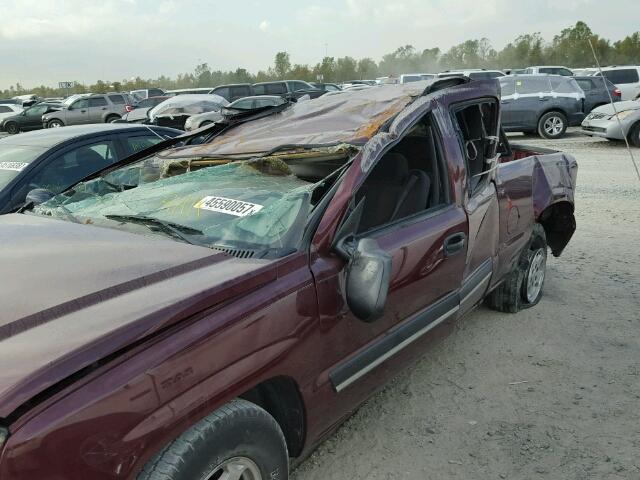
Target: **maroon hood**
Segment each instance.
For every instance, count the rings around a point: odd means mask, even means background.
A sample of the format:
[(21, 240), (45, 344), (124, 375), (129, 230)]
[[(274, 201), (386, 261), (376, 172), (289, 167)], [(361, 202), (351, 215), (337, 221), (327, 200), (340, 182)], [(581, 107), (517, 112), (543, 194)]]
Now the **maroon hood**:
[(0, 364), (0, 417), (7, 416), (28, 399), (84, 367), (161, 328), (274, 279), (277, 273), (272, 261), (264, 260), (239, 259), (201, 247), (184, 244), (171, 240), (27, 215), (8, 215), (0, 218)]

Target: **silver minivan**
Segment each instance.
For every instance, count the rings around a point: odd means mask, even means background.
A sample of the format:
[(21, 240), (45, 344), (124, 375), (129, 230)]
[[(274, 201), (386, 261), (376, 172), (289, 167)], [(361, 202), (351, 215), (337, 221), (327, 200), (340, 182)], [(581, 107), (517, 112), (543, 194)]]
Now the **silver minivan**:
[(131, 102), (130, 98), (127, 94), (115, 93), (107, 94), (94, 94), (78, 98), (64, 108), (58, 111), (48, 113), (42, 117), (43, 125), (46, 128), (54, 128), (71, 125), (78, 125), (100, 123), (109, 123), (119, 119), (131, 109)]

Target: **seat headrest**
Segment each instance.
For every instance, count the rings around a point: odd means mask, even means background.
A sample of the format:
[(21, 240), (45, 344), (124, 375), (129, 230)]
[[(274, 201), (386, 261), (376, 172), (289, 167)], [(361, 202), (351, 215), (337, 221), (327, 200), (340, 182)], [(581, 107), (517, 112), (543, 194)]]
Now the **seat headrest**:
[(389, 152), (382, 157), (371, 173), (368, 179), (369, 180), (377, 182), (394, 183), (401, 183), (405, 181), (408, 175), (409, 170), (407, 158), (402, 154), (393, 152)]

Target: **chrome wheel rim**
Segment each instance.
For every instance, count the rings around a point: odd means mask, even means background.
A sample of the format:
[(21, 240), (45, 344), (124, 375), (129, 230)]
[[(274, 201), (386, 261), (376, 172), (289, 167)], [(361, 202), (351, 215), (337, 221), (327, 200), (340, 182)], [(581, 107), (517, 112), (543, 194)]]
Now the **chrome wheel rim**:
[(547, 119), (546, 120), (543, 127), (546, 133), (553, 136), (559, 135), (562, 131), (564, 124), (561, 118), (554, 116)]
[(542, 288), (546, 269), (546, 257), (543, 249), (538, 249), (531, 260), (527, 280), (527, 290), (526, 294), (528, 303), (533, 303), (538, 297)]
[(213, 470), (206, 478), (206, 480), (262, 480), (262, 476), (258, 467), (252, 460), (246, 457), (235, 457), (225, 461), (213, 469)]
[(50, 128), (59, 128), (61, 127), (60, 123), (56, 122), (52, 122), (50, 125)]

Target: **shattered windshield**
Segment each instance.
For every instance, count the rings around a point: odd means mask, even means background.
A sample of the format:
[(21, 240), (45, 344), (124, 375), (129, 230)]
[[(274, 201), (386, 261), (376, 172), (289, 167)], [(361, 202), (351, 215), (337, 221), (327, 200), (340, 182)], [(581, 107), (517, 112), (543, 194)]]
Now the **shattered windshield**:
[(235, 254), (241, 250), (249, 255), (283, 255), (298, 248), (312, 203), (312, 193), (319, 184), (296, 177), (285, 162), (276, 158), (261, 158), (230, 162), (226, 160), (204, 161), (208, 165), (198, 168), (195, 159), (168, 159), (158, 156), (152, 156), (138, 163), (113, 171), (101, 178), (78, 184), (71, 190), (57, 196), (35, 208), (34, 213), (92, 225), (121, 229), (137, 233), (167, 236), (177, 240), (223, 250)]

